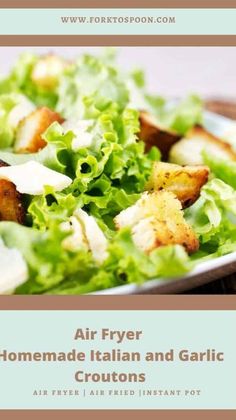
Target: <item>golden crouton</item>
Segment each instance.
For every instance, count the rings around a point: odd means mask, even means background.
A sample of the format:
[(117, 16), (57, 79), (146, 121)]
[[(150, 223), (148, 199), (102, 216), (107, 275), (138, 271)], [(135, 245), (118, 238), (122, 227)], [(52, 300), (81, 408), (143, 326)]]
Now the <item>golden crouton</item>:
[(189, 206), (193, 204), (198, 198), (200, 194), (201, 187), (207, 182), (209, 173), (209, 168), (206, 166), (187, 166), (183, 167), (178, 165), (164, 162), (154, 162), (153, 168), (151, 176), (145, 188), (150, 191), (152, 190), (156, 191), (165, 190), (170, 191), (175, 194), (182, 204), (184, 208)]
[(114, 218), (115, 226), (119, 229), (126, 226), (131, 226), (133, 239), (137, 246), (146, 253), (149, 253), (156, 248), (161, 246), (178, 244), (183, 246), (189, 254), (197, 251), (199, 244), (197, 237), (189, 224), (185, 221), (180, 201), (175, 196), (172, 192), (164, 191), (149, 193), (143, 193), (142, 197), (132, 206), (123, 211)]
[(46, 107), (41, 107), (43, 108), (39, 108), (23, 119), (19, 123), (16, 135), (16, 140), (14, 148), (16, 153), (34, 153), (38, 151), (46, 146), (46, 142), (43, 140), (42, 135), (51, 124), (55, 121), (57, 121), (62, 124), (63, 120), (60, 115)]
[(152, 115), (145, 111), (141, 111), (139, 119), (140, 121), (140, 131), (139, 136), (140, 140), (144, 141), (146, 153), (150, 150), (152, 146), (158, 147), (161, 152), (163, 160), (167, 160), (168, 158), (169, 151), (172, 145), (178, 141), (181, 137), (175, 132), (165, 128), (161, 127)]
[(182, 165), (200, 165), (204, 163), (203, 161), (202, 152), (204, 151), (210, 155), (227, 160), (236, 160), (236, 153), (233, 149), (231, 145), (227, 143), (223, 140), (214, 136), (202, 127), (198, 125), (189, 130), (185, 138), (181, 139), (179, 142), (172, 146), (169, 155), (169, 162), (176, 163)]
[(31, 76), (32, 81), (39, 87), (47, 90), (51, 90), (55, 88), (58, 84), (59, 78), (63, 71), (69, 64), (62, 58), (52, 54), (48, 54), (50, 55), (43, 56), (38, 60), (33, 69)]
[[(25, 211), (22, 202), (22, 194), (18, 193), (14, 184), (9, 181), (0, 178), (0, 221), (12, 221), (17, 222), (23, 225), (25, 218)], [(0, 160), (0, 167), (8, 166), (6, 163)]]

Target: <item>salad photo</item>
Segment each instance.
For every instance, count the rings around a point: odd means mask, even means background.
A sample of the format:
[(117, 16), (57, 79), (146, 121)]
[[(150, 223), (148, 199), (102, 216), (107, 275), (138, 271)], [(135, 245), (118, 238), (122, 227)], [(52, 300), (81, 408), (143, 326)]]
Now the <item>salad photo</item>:
[[(0, 294), (42, 294), (139, 293), (150, 283), (155, 284), (191, 278), (191, 274), (224, 265), (225, 257), (230, 264), (236, 262), (236, 122), (205, 110), (203, 97), (193, 90), (182, 98), (166, 98), (156, 90), (149, 90), (146, 85), (144, 72), (131, 63), (128, 70), (118, 65), (115, 51), (105, 49), (94, 55), (86, 51), (73, 58), (64, 57), (56, 52), (32, 53), (28, 49), (17, 57), (13, 66), (0, 80)], [(177, 77), (173, 68), (173, 78)]]

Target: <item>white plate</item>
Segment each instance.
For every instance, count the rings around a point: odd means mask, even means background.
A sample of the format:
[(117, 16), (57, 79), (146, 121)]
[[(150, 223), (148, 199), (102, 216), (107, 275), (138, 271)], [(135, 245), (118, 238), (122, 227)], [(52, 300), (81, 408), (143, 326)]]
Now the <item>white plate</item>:
[[(176, 278), (161, 278), (154, 280), (147, 281), (143, 285), (139, 286), (132, 284), (116, 287), (97, 292), (96, 294), (109, 295), (114, 294), (118, 295), (135, 294), (147, 294), (156, 293), (160, 294), (169, 293), (179, 293), (200, 286), (216, 279), (230, 274), (236, 271), (236, 252), (224, 256), (198, 264), (193, 271), (187, 274), (187, 275)], [(215, 114), (210, 112), (205, 112), (204, 117), (204, 125), (210, 132), (221, 137), (233, 122), (232, 120)]]

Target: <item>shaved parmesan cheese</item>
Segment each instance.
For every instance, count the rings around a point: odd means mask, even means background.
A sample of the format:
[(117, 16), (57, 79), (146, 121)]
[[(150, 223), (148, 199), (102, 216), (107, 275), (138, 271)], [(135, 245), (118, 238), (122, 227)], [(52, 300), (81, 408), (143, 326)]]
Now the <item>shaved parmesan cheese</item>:
[(76, 151), (82, 148), (87, 148), (91, 147), (93, 138), (92, 134), (88, 132), (83, 132), (75, 138), (73, 139), (72, 144), (72, 148), (75, 152)]
[(74, 252), (82, 248), (88, 249), (88, 244), (83, 231), (83, 228), (79, 220), (75, 216), (71, 216), (68, 222), (65, 222), (61, 224), (61, 230), (64, 232), (68, 232), (72, 234), (68, 236), (63, 240), (62, 245), (64, 249)]
[(62, 124), (63, 127), (65, 132), (70, 131), (74, 133), (75, 137), (72, 141), (72, 148), (75, 152), (76, 151), (82, 148), (87, 148), (92, 146), (93, 140), (93, 136), (90, 132), (86, 131), (93, 125), (93, 120), (81, 120), (75, 122), (71, 121), (67, 121)]
[(155, 221), (155, 217), (151, 216), (153, 217), (148, 217), (141, 220), (137, 223), (134, 226), (132, 230), (133, 239), (138, 248), (145, 252), (146, 249), (154, 249), (157, 241), (156, 240)]
[(68, 222), (61, 223), (61, 230), (65, 232), (72, 233), (63, 240), (62, 244), (63, 248), (69, 251), (75, 252), (81, 249), (90, 250), (95, 261), (100, 264), (107, 258), (107, 248), (108, 242), (104, 234), (98, 225), (94, 217), (89, 215), (81, 209), (75, 211), (73, 216), (70, 217)]
[[(133, 225), (139, 221), (141, 219), (143, 210), (142, 205), (140, 199), (138, 202), (122, 211), (117, 215), (115, 219), (115, 224), (119, 225), (119, 229), (120, 229), (128, 225)], [(147, 197), (147, 193), (143, 193), (143, 196)]]
[(108, 243), (106, 238), (93, 216), (89, 216), (86, 212), (80, 209), (75, 212), (75, 216), (82, 222), (84, 230), (85, 235), (89, 245), (89, 247), (96, 262), (101, 263), (107, 258), (107, 247)]
[(0, 169), (0, 179), (4, 179), (9, 181), (15, 184), (17, 191), (21, 193), (33, 195), (40, 195), (44, 193), (44, 187), (49, 186), (53, 187), (56, 191), (60, 191), (64, 189), (70, 185), (72, 181), (69, 177), (50, 169), (35, 161), (30, 161), (24, 164), (14, 166), (2, 167)]
[(28, 98), (23, 95), (19, 95), (19, 101), (16, 106), (13, 107), (8, 116), (8, 121), (11, 127), (15, 129), (18, 125), (20, 121), (34, 111), (36, 107), (35, 106)]
[(28, 279), (28, 270), (27, 265), (21, 254), (18, 250), (13, 248), (11, 249), (6, 247), (0, 238), (0, 265), (1, 269), (0, 284), (0, 293), (3, 294), (11, 293), (15, 288), (19, 286), (23, 283)]

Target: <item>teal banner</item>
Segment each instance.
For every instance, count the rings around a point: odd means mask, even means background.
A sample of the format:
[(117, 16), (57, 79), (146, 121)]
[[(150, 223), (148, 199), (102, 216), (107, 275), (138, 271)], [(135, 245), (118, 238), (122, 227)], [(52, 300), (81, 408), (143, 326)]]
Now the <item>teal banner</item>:
[(4, 35), (121, 35), (213, 35), (232, 35), (236, 34), (236, 8), (232, 9), (0, 9), (0, 34)]
[(92, 409), (236, 409), (236, 340), (235, 335), (236, 311), (131, 311), (0, 311), (0, 409), (76, 409), (81, 408)]

